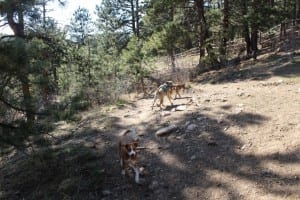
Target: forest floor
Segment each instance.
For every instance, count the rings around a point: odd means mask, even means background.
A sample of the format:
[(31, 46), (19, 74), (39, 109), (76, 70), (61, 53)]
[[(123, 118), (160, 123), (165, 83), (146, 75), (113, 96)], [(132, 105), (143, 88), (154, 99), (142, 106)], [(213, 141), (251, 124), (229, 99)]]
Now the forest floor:
[[(58, 122), (51, 134), (55, 136), (52, 148), (47, 154), (38, 154), (37, 158), (25, 161), (24, 159), (2, 158), (1, 163), (0, 199), (75, 199), (136, 200), (146, 199), (161, 200), (171, 199), (248, 200), (280, 200), (284, 199), (293, 200), (300, 199), (300, 56), (295, 56), (293, 62), (288, 55), (261, 56), (255, 61), (249, 61), (240, 65), (202, 74), (192, 82), (186, 83), (191, 87), (182, 93), (182, 98), (175, 99), (172, 106), (168, 106), (161, 112), (158, 107), (151, 109), (152, 99), (126, 96), (127, 100), (117, 105), (97, 108), (77, 114), (81, 117), (79, 122)], [(118, 157), (118, 134), (123, 130), (132, 127), (136, 129), (140, 138), (139, 163), (142, 170), (142, 184), (136, 184), (132, 177), (122, 177)], [(170, 125), (175, 125), (176, 129), (162, 136), (156, 136), (156, 131)], [(165, 106), (170, 104), (165, 98)]]

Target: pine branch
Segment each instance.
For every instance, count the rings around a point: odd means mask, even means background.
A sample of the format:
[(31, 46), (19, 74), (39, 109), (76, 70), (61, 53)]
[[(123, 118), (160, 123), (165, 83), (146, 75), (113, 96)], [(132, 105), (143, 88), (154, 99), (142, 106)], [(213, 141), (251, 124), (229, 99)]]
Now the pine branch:
[(48, 115), (45, 113), (40, 113), (32, 111), (27, 110), (22, 108), (20, 108), (16, 106), (15, 106), (8, 102), (4, 99), (1, 97), (0, 96), (0, 101), (9, 107), (15, 110), (28, 113), (36, 115)]
[[(6, 124), (0, 122), (0, 126), (3, 127), (11, 129), (18, 129), (18, 127), (12, 126), (14, 125)], [(0, 133), (1, 133), (1, 132), (0, 131)]]
[(1, 40), (2, 40), (6, 38), (13, 38), (17, 36), (13, 35), (3, 35), (5, 36), (1, 36), (0, 39)]

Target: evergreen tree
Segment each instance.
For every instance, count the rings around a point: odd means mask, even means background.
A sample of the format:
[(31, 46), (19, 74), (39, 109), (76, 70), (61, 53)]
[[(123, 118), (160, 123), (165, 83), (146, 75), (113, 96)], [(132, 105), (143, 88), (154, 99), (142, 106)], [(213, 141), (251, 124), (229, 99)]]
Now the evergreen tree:
[[(39, 17), (38, 9), (33, 9), (37, 6), (35, 1), (0, 1), (1, 14), (13, 31), (15, 35), (9, 36), (5, 35), (0, 38), (0, 54), (1, 60), (0, 65), (1, 73), (1, 80), (0, 103), (0, 109), (8, 110), (1, 115), (0, 127), (6, 130), (1, 133), (0, 140), (3, 139), (1, 142), (17, 147), (21, 144), (19, 139), (24, 140), (29, 134), (33, 134), (34, 120), (36, 114), (41, 114), (39, 108), (43, 103), (44, 95), (49, 93), (50, 88), (54, 85), (53, 83), (52, 68), (55, 60), (58, 60), (62, 54), (62, 49), (58, 44), (58, 40), (54, 39), (50, 36), (40, 31), (36, 22), (36, 27), (30, 27), (32, 20), (38, 21)], [(19, 114), (17, 118), (12, 118), (12, 113), (25, 113), (25, 117)]]
[(89, 37), (93, 31), (93, 23), (90, 15), (88, 10), (85, 8), (78, 7), (75, 11), (71, 20), (70, 28), (69, 32), (71, 39), (71, 40), (80, 45), (85, 45), (87, 42)]

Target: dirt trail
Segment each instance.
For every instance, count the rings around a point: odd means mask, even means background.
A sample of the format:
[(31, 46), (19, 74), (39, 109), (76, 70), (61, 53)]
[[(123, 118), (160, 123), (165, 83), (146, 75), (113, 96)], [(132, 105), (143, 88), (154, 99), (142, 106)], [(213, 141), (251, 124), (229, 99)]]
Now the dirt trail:
[[(113, 159), (110, 167), (114, 169), (111, 174), (112, 184), (107, 184), (107, 190), (112, 192), (103, 199), (250, 199), (300, 199), (300, 83), (299, 79), (300, 71), (299, 63), (293, 64), (286, 61), (281, 63), (271, 62), (265, 63), (257, 61), (254, 66), (246, 66), (240, 69), (231, 69), (221, 72), (212, 72), (198, 77), (197, 81), (190, 84), (191, 88), (183, 93), (183, 98), (174, 100), (174, 106), (168, 106), (164, 111), (160, 112), (158, 107), (151, 110), (152, 99), (140, 99), (119, 109), (114, 109), (109, 115), (114, 119), (119, 119), (112, 123), (120, 128), (135, 127), (140, 134), (141, 146), (146, 148), (140, 151), (140, 163), (145, 169), (144, 182), (142, 186), (137, 186), (130, 180), (120, 180), (117, 163), (117, 156)], [(177, 125), (177, 129), (162, 137), (156, 137), (154, 132), (171, 124)], [(176, 106), (184, 106), (184, 111), (173, 111)], [(167, 99), (164, 104), (169, 105)], [(114, 134), (114, 130), (110, 134)]]
[[(68, 194), (74, 199), (131, 199), (156, 199), (207, 199), (214, 200), (218, 199), (259, 200), (293, 200), (300, 199), (300, 66), (300, 57), (295, 57), (295, 63), (291, 63), (288, 59), (260, 59), (255, 62), (242, 66), (229, 68), (222, 71), (206, 73), (200, 76), (193, 82), (188, 84), (192, 86), (182, 94), (182, 98), (174, 100), (174, 106), (169, 106), (161, 112), (158, 107), (151, 109), (152, 98), (131, 100), (122, 106), (114, 106), (104, 109), (94, 109), (81, 114), (82, 118), (81, 123), (77, 124), (61, 123), (55, 132), (67, 135), (71, 132), (76, 134), (62, 144), (83, 144), (88, 148), (93, 148), (100, 156), (99, 160), (90, 162), (97, 162), (96, 168), (101, 172), (97, 177), (100, 181), (95, 189), (87, 188), (76, 195)], [(140, 141), (139, 164), (143, 168), (142, 185), (135, 184), (132, 177), (122, 178), (118, 160), (117, 147), (117, 136), (120, 131), (134, 126), (139, 133)], [(169, 125), (177, 125), (176, 130), (160, 137), (155, 136), (156, 131)], [(173, 111), (178, 106), (182, 106), (183, 111)], [(85, 179), (90, 180), (92, 176), (85, 176)], [(166, 99), (165, 104), (170, 105)]]

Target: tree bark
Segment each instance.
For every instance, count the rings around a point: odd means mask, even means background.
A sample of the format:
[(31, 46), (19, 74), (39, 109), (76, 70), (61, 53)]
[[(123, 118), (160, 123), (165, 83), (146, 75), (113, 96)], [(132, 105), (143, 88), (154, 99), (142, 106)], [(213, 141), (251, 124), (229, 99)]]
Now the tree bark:
[(140, 37), (140, 28), (139, 19), (140, 21), (139, 16), (139, 11), (140, 13), (139, 4), (139, 0), (136, 0), (135, 16), (136, 20), (136, 35), (139, 39)]
[(130, 0), (131, 12), (131, 24), (133, 33), (136, 35), (136, 22), (135, 13), (135, 9), (134, 0)]
[[(7, 10), (7, 20), (9, 25), (13, 31), (15, 36), (22, 39), (25, 39), (24, 26), (24, 21), (23, 10), (19, 9), (18, 9), (16, 4), (12, 3), (11, 8)], [(24, 64), (23, 63), (19, 65), (20, 69), (20, 80), (22, 84), (23, 99), (23, 103), (25, 107), (27, 120), (30, 124), (34, 121), (33, 108), (31, 98), (30, 88), (27, 70), (23, 68), (25, 67), (20, 65)], [(14, 20), (14, 15), (15, 11), (18, 17), (18, 21), (16, 23)]]
[[(243, 20), (243, 36), (245, 40), (246, 44), (246, 46), (247, 56), (251, 55), (251, 41), (249, 29), (249, 25), (247, 20)], [(241, 8), (242, 12), (242, 15), (245, 16), (247, 15), (248, 11), (247, 7), (247, 3), (246, 1), (242, 1), (242, 10)]]
[(220, 47), (220, 55), (223, 56), (224, 59), (226, 55), (226, 49), (228, 38), (229, 19), (229, 4), (228, 0), (224, 0), (223, 16), (222, 33), (222, 39)]
[[(259, 25), (257, 21), (258, 20), (252, 20), (251, 29), (251, 45), (252, 55), (255, 60), (257, 56), (258, 46), (257, 48), (258, 36), (258, 31)], [(258, 8), (260, 4), (260, 0), (253, 0), (253, 9), (255, 14), (253, 15), (256, 15), (258, 12)], [(253, 16), (254, 17), (256, 18), (256, 16)]]
[(296, 0), (296, 19), (299, 19), (300, 17), (300, 0)]
[(196, 0), (194, 1), (197, 14), (199, 23), (198, 24), (198, 33), (199, 41), (200, 55), (200, 59), (205, 56), (205, 42), (208, 36), (207, 24), (206, 21), (204, 13), (204, 1), (202, 0)]

